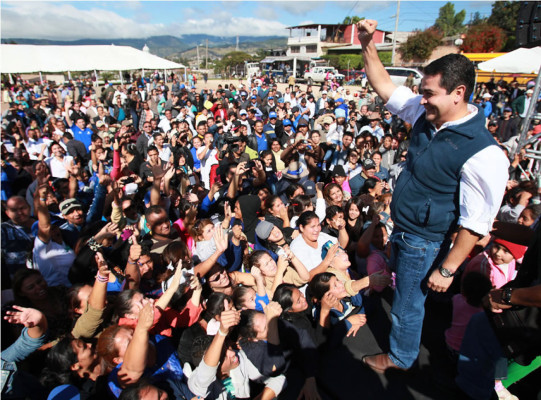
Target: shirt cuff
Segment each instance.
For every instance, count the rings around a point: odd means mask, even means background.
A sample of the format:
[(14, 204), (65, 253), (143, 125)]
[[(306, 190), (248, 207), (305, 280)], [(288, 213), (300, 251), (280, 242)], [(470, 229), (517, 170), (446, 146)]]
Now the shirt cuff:
[(459, 217), (458, 224), (458, 225), (463, 227), (476, 233), (483, 236), (486, 236), (490, 231), (491, 230), (493, 221), (490, 221), (490, 223), (481, 222), (477, 221), (469, 221), (465, 218)]

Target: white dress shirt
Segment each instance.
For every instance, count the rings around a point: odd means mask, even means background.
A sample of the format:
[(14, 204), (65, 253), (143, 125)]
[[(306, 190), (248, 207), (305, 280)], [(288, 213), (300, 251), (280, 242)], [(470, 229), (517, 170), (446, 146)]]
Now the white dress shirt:
[[(462, 168), (459, 186), (459, 216), (458, 224), (481, 235), (487, 235), (491, 229), (493, 221), (499, 210), (509, 176), (508, 173), (509, 161), (501, 149), (495, 144), (482, 149), (465, 162)], [(413, 125), (426, 110), (420, 103), (422, 96), (413, 94), (410, 89), (404, 86), (399, 86), (393, 93), (386, 106), (392, 113), (397, 115), (405, 121)], [(478, 111), (477, 107), (469, 104), (468, 108), (469, 114), (461, 119), (444, 123), (436, 132), (447, 127), (464, 123), (475, 116)]]

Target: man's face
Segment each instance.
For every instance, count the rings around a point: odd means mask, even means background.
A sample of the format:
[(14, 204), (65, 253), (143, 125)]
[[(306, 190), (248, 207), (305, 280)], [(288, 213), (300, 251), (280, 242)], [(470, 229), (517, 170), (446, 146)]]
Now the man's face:
[(198, 135), (203, 136), (205, 134), (206, 130), (206, 126), (204, 125), (199, 125), (197, 128)]
[(157, 151), (156, 150), (152, 150), (147, 153), (149, 158), (152, 163), (157, 164), (159, 156)]
[(498, 128), (498, 126), (496, 125), (490, 124), (487, 129), (488, 129), (488, 130), (491, 134), (495, 134)]
[(165, 113), (165, 117), (166, 117), (168, 121), (170, 121), (172, 117), (172, 114), (170, 110), (166, 110)]
[(71, 210), (70, 211), (67, 215), (64, 215), (65, 219), (70, 223), (77, 226), (83, 225), (84, 221), (83, 216), (83, 211), (80, 207), (76, 207)]
[(259, 135), (261, 135), (263, 131), (263, 126), (262, 122), (259, 122), (259, 121), (255, 123), (254, 128), (255, 132)]
[(9, 218), (17, 225), (21, 225), (25, 224), (28, 220), (30, 215), (30, 208), (27, 203), (23, 199), (15, 197), (16, 198), (10, 198), (7, 203), (6, 213)]
[(148, 136), (152, 130), (152, 127), (150, 123), (144, 123), (143, 128), (144, 131)]
[(82, 130), (84, 130), (86, 126), (84, 119), (81, 118), (76, 121), (77, 128), (78, 127)]
[(363, 166), (363, 171), (364, 171), (366, 176), (369, 178), (371, 178), (375, 176), (376, 170), (375, 168), (365, 169)]
[(453, 119), (456, 111), (456, 106), (463, 101), (462, 96), (457, 93), (457, 89), (455, 89), (450, 93), (448, 95), (446, 89), (440, 86), (441, 73), (433, 76), (425, 75), (422, 82), (422, 89), (423, 95), (421, 99), (420, 104), (424, 106), (426, 111), (426, 120), (432, 123), (437, 127), (439, 127), (444, 123)]
[(368, 107), (365, 105), (361, 106), (361, 107), (360, 111), (362, 115), (366, 115), (368, 112)]
[(163, 210), (159, 213), (152, 213), (150, 214), (147, 222), (152, 231), (156, 234), (163, 236), (168, 236), (170, 232), (170, 223), (166, 212)]
[(344, 135), (342, 139), (343, 145), (345, 148), (349, 148), (352, 142), (352, 137), (348, 135)]
[(389, 149), (391, 147), (392, 143), (392, 138), (391, 138), (387, 136), (387, 137), (384, 138), (383, 145), (385, 149)]

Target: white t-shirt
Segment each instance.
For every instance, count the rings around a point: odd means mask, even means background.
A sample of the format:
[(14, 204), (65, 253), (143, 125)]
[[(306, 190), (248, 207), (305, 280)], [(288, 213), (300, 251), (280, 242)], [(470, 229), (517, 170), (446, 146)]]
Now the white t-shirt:
[[(207, 152), (204, 157), (200, 160), (201, 164), (201, 177), (203, 182), (206, 189), (210, 189), (210, 174), (212, 166), (218, 164), (218, 161), (216, 157), (217, 153), (217, 149), (213, 149)], [(197, 151), (197, 155), (202, 154), (205, 150), (207, 146), (201, 146)]]
[(323, 261), (321, 256), (322, 248), (324, 244), (330, 241), (334, 244), (337, 243), (337, 238), (331, 236), (325, 233), (321, 232), (319, 235), (317, 242), (318, 246), (314, 248), (305, 243), (305, 241), (301, 234), (291, 242), (290, 248), (293, 253), (298, 259), (302, 260), (302, 262), (309, 272), (314, 269)]
[[(38, 160), (38, 156), (34, 155), (34, 153), (36, 153), (40, 154), (42, 149), (42, 146), (45, 145), (48, 147), (51, 141), (52, 140), (40, 138), (38, 140), (34, 140), (30, 138), (29, 138), (27, 142), (26, 141), (25, 146), (29, 154), (30, 159), (33, 160)], [(50, 154), (49, 153), (47, 148), (44, 153), (46, 155)]]
[(58, 160), (54, 156), (46, 159), (45, 160), (51, 171), (51, 175), (55, 178), (66, 178), (68, 174), (67, 166), (68, 167), (74, 164), (73, 157), (69, 156), (64, 156), (63, 160)]
[(63, 285), (70, 288), (71, 284), (68, 278), (68, 273), (76, 257), (74, 251), (65, 244), (61, 245), (50, 239), (48, 243), (44, 243), (37, 236), (34, 241), (33, 258), (33, 264), (34, 268), (40, 271), (49, 286), (56, 286)]

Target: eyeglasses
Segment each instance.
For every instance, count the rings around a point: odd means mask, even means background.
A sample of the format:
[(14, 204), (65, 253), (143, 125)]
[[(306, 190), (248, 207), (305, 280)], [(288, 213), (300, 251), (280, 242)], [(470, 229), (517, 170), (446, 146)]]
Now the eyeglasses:
[(222, 275), (226, 274), (226, 271), (224, 270), (222, 270), (218, 272), (217, 271), (216, 275), (211, 278), (209, 278), (209, 282), (216, 282), (220, 279)]

